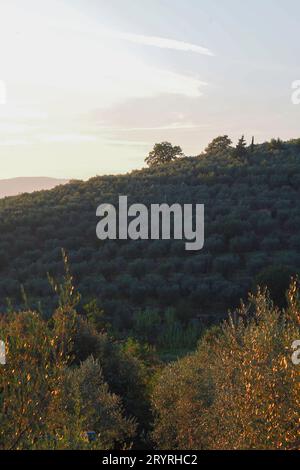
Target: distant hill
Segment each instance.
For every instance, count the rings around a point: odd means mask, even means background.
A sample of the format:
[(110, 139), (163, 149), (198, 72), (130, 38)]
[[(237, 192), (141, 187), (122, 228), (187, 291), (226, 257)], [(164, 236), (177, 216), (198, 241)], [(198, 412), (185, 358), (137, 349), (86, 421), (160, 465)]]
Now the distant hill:
[[(201, 155), (197, 157), (180, 159), (172, 163), (123, 175), (95, 177), (88, 181), (73, 181), (49, 191), (38, 192), (0, 200), (0, 310), (5, 308), (7, 297), (16, 305), (23, 305), (20, 285), (24, 286), (30, 305), (36, 305), (40, 299), (43, 311), (47, 313), (52, 311), (55, 300), (47, 279), (47, 272), (56, 277), (63, 273), (61, 246), (67, 250), (75, 283), (82, 295), (82, 305), (96, 299), (116, 331), (129, 331), (141, 328), (133, 323), (139, 311), (151, 310), (155, 319), (156, 309), (163, 317), (168, 308), (172, 308), (178, 320), (185, 322), (217, 319), (238, 304), (257, 283), (275, 286), (275, 295), (289, 283), (289, 275), (300, 273), (300, 145), (299, 141), (284, 143), (276, 141), (248, 148), (245, 159), (237, 159), (233, 152), (223, 155)], [(96, 237), (96, 208), (101, 202), (117, 204), (119, 195), (128, 195), (129, 203), (142, 203), (148, 206), (154, 203), (205, 203), (205, 246), (201, 252), (186, 252), (183, 241), (177, 240), (110, 241), (100, 242)]]
[(62, 184), (65, 184), (69, 181), (64, 179), (59, 179), (44, 177), (17, 177), (19, 178), (5, 179), (0, 180), (0, 198), (9, 196), (13, 196), (25, 193), (31, 193), (35, 191), (48, 190)]

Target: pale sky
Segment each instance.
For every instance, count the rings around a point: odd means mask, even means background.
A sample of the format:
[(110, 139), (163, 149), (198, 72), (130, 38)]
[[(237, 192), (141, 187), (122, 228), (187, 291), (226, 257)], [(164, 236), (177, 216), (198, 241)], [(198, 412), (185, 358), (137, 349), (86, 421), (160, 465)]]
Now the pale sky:
[[(235, 140), (243, 133), (249, 141), (253, 134), (260, 141), (279, 136), (285, 139), (300, 136), (300, 107), (291, 103), (292, 82), (300, 79), (300, 41), (299, 37), (300, 5), (299, 0), (253, 0), (249, 4), (237, 0), (0, 0), (0, 178), (23, 176), (47, 176), (85, 179), (96, 174), (120, 173), (144, 166), (144, 159), (155, 143), (164, 140), (180, 145), (188, 156), (198, 154), (214, 136), (227, 133)], [(3, 104), (3, 88), (7, 99)]]

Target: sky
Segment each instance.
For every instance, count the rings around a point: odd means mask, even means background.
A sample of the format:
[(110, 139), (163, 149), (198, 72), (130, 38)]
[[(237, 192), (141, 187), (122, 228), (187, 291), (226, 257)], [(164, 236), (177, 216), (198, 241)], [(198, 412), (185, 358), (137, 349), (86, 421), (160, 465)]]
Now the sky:
[(254, 136), (257, 142), (280, 136), (283, 140), (300, 136), (300, 107), (291, 102), (292, 83), (300, 78), (300, 39), (299, 35), (300, 5), (299, 0), (253, 0), (247, 4), (237, 0), (90, 0), (0, 0), (0, 178), (27, 176), (43, 176), (86, 179), (94, 175), (122, 173), (143, 167), (145, 158), (156, 142), (167, 141), (181, 146), (186, 155), (198, 155), (215, 136), (228, 134), (235, 142), (243, 133), (248, 141)]

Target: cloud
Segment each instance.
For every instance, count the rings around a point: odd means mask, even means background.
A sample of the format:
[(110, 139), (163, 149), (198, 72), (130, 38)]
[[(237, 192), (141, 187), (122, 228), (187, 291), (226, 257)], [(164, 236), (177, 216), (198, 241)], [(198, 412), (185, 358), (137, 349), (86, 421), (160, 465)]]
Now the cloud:
[[(186, 42), (149, 35), (129, 33), (99, 25), (95, 20), (73, 17), (73, 12), (55, 15), (55, 21), (52, 14), (39, 16), (38, 11), (34, 13), (9, 9), (9, 19), (0, 17), (0, 35), (1, 69), (5, 71), (5, 79), (7, 83), (7, 106), (0, 106), (0, 119), (35, 119), (46, 120), (54, 115), (66, 116), (70, 117), (98, 105), (108, 107), (133, 98), (153, 97), (167, 93), (196, 98), (201, 96), (205, 85), (198, 74), (188, 73), (177, 62), (175, 70), (168, 70), (167, 66), (148, 59), (146, 51), (137, 52), (129, 43), (181, 51), (191, 51), (198, 54), (212, 55), (211, 51), (204, 47)], [(15, 102), (15, 109), (7, 109)], [(10, 23), (15, 25), (13, 29), (9, 28)], [(9, 44), (9, 48), (5, 48), (5, 44)]]
[(20, 132), (16, 132), (11, 138), (4, 138), (0, 131), (0, 146), (11, 146), (30, 145), (34, 145), (44, 143), (54, 144), (57, 143), (73, 143), (77, 144), (84, 143), (90, 143), (97, 142), (98, 139), (96, 135), (89, 134), (73, 133), (61, 133), (55, 134), (42, 132), (44, 133), (40, 134), (38, 127), (36, 132), (25, 131), (21, 133), (25, 135), (25, 137), (19, 137)]
[(105, 139), (104, 138), (103, 143), (113, 146), (120, 146), (141, 147), (148, 147), (152, 145), (152, 142), (142, 141), (125, 140), (117, 139)]
[(177, 40), (154, 36), (150, 36), (119, 32), (106, 30), (104, 34), (120, 39), (143, 45), (156, 47), (166, 49), (170, 49), (180, 51), (192, 52), (204, 55), (210, 56), (214, 56), (213, 52), (207, 48), (187, 42)]
[(96, 108), (89, 113), (89, 122), (94, 124), (99, 129), (121, 131), (154, 130), (191, 129), (206, 126), (205, 113), (203, 108), (201, 95), (197, 96), (188, 96), (182, 93), (178, 94), (165, 93), (154, 96), (129, 99), (122, 103), (106, 108)]
[(82, 22), (77, 25), (73, 25), (67, 24), (68, 29), (81, 33), (89, 35), (94, 35), (94, 37), (106, 36), (106, 37), (119, 40), (132, 42), (133, 43), (142, 45), (174, 50), (186, 52), (192, 52), (203, 55), (210, 56), (216, 55), (208, 48), (188, 42), (179, 40), (156, 36), (124, 32), (106, 28), (98, 25), (96, 26), (90, 23), (88, 27), (83, 27)]
[(191, 129), (196, 129), (206, 127), (205, 125), (190, 123), (185, 123), (175, 122), (165, 125), (161, 126), (147, 127), (120, 127), (98, 126), (98, 129), (106, 130), (111, 131), (127, 132), (136, 131), (143, 131), (164, 130), (170, 130)]
[(77, 143), (86, 142), (93, 142), (97, 141), (97, 137), (93, 135), (71, 134), (58, 134), (54, 135), (51, 135), (43, 136), (40, 140), (44, 142), (52, 143), (59, 142)]

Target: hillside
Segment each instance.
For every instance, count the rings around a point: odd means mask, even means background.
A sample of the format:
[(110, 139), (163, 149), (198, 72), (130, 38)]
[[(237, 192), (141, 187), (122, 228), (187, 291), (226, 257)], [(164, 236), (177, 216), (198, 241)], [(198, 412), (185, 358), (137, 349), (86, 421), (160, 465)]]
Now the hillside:
[(48, 190), (62, 184), (67, 184), (68, 180), (52, 178), (42, 177), (17, 177), (19, 178), (4, 179), (0, 179), (0, 198), (18, 195), (24, 193), (30, 193), (36, 191), (44, 190)]
[[(234, 308), (258, 282), (268, 283), (280, 303), (291, 274), (300, 272), (300, 151), (297, 143), (289, 142), (277, 149), (267, 144), (257, 146), (244, 162), (228, 156), (203, 156), (181, 159), (174, 163), (125, 175), (96, 177), (86, 182), (75, 182), (47, 191), (0, 200), (0, 297), (3, 311), (7, 306), (6, 298), (17, 307), (40, 305), (44, 313), (50, 312), (54, 303), (46, 272), (56, 276), (62, 274), (61, 247), (66, 248), (76, 284), (82, 296), (81, 306), (94, 299), (104, 309), (105, 317), (117, 332), (133, 331), (135, 335), (151, 342), (157, 335), (157, 329), (171, 316), (175, 325), (207, 324), (224, 316), (228, 308)], [(182, 241), (112, 241), (100, 242), (95, 235), (97, 206), (105, 202), (117, 204), (119, 195), (128, 195), (129, 203), (204, 203), (206, 216), (205, 247), (201, 252), (186, 252)], [(26, 293), (26, 298), (21, 293), (21, 283)]]

